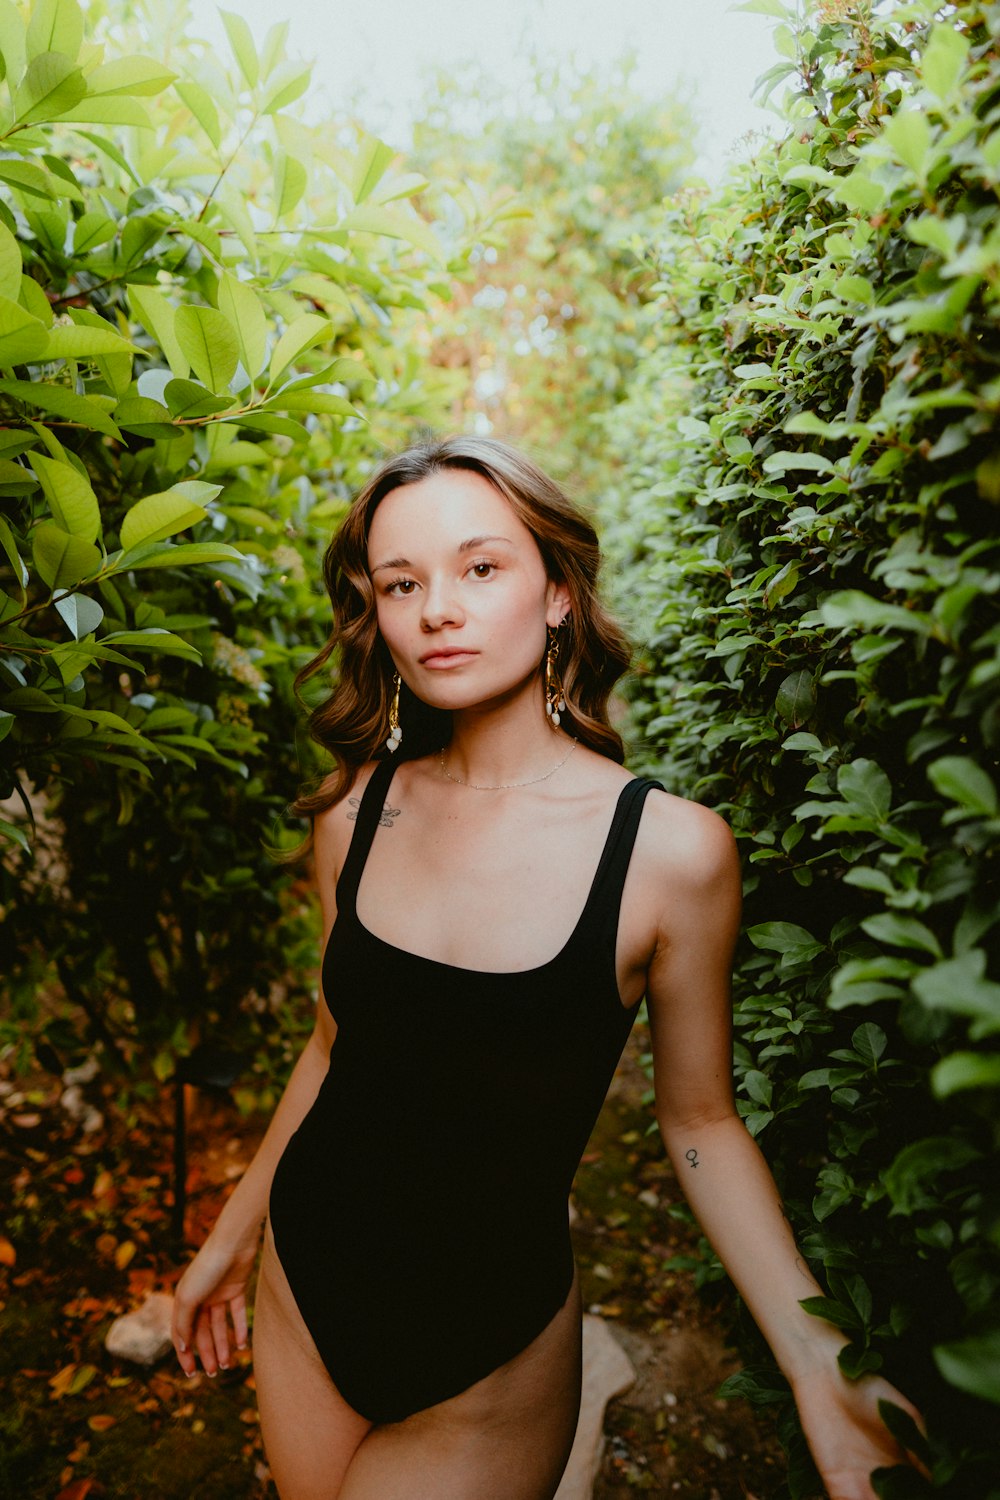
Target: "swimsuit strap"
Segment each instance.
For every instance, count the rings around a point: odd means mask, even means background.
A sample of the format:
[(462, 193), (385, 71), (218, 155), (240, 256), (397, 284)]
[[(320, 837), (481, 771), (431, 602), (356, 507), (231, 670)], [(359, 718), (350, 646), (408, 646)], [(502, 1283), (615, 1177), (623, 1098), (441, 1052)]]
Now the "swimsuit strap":
[(391, 756), (377, 764), (369, 779), (361, 798), (351, 798), (350, 802), (354, 810), (347, 815), (357, 822), (337, 885), (337, 911), (354, 910), (357, 891), (363, 869), (385, 806), (387, 791), (398, 762)]
[(612, 823), (587, 901), (570, 946), (583, 942), (615, 955), (621, 898), (647, 794), (654, 789), (665, 790), (660, 782), (648, 778), (636, 777), (622, 789)]

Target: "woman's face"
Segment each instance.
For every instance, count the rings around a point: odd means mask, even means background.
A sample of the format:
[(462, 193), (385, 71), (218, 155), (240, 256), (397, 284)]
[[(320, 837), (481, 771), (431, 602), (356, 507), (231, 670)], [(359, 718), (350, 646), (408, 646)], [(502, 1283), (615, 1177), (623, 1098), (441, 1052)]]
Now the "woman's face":
[(557, 626), (569, 608), (568, 591), (548, 578), (535, 539), (500, 493), (479, 473), (452, 468), (389, 492), (377, 506), (368, 535), (368, 565), (376, 595), (379, 630), (403, 679), (419, 698), (437, 708), (459, 710), (508, 695), (534, 678), (545, 651), (547, 625)]

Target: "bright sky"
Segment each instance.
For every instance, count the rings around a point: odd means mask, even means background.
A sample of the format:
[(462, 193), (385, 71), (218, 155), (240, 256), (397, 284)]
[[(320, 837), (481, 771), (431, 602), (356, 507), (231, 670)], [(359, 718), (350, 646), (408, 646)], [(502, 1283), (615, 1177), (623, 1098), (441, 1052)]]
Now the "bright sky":
[[(526, 55), (533, 49), (543, 60), (573, 56), (582, 64), (604, 64), (633, 49), (637, 55), (636, 85), (653, 99), (678, 90), (690, 98), (703, 128), (697, 170), (715, 179), (745, 132), (766, 127), (770, 116), (750, 102), (754, 80), (777, 59), (769, 36), (774, 23), (763, 17), (732, 12), (730, 0), (369, 0), (361, 5), (340, 0), (225, 0), (224, 7), (243, 14), (259, 43), (275, 20), (290, 21), (289, 52), (316, 60), (315, 85), (335, 98), (361, 97), (364, 124), (394, 145), (406, 147), (407, 127), (425, 68), (476, 59), (488, 65), (500, 80), (514, 89), (527, 68)], [(226, 46), (215, 0), (191, 0), (195, 31), (210, 42)]]

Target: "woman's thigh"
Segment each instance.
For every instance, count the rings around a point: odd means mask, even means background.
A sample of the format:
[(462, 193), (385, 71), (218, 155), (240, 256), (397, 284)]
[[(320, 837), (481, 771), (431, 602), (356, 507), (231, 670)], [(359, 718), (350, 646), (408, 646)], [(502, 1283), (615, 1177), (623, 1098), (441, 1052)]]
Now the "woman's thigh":
[(372, 1425), (341, 1398), (317, 1352), (292, 1295), (278, 1259), (268, 1225), (256, 1294), (253, 1334), (254, 1372), (263, 1439), (268, 1463), (281, 1500), (338, 1500), (349, 1464)]
[(576, 1282), (564, 1307), (525, 1351), (460, 1395), (398, 1423), (374, 1427), (362, 1441), (348, 1466), (338, 1500), (482, 1500), (486, 1497), (501, 1497), (505, 1500), (552, 1500), (571, 1450), (579, 1410), (581, 1337), (579, 1294)]

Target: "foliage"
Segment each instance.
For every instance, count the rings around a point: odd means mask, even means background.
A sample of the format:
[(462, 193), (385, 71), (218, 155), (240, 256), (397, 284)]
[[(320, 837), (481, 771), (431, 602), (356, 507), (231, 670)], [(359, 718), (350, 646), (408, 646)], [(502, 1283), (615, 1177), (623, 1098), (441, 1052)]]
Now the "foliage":
[(320, 552), (348, 496), (383, 445), (398, 446), (415, 424), (440, 422), (459, 381), (416, 360), (417, 334), (467, 261), (459, 223), (449, 246), (410, 201), (430, 185), (395, 166), (391, 149), (343, 120), (307, 125), (295, 105), (309, 85), (309, 68), (284, 56), (286, 25), (275, 25), (259, 48), (239, 15), (225, 11), (230, 60), (189, 39), (187, 6), (79, 4), (74, 0), (0, 6), (0, 548), (0, 798), (10, 798), (0, 832), (10, 843), (2, 874), (0, 966), (12, 985), (9, 1036), (25, 1047), (43, 1031), (58, 1063), (81, 1044), (62, 1019), (61, 996), (88, 1014), (87, 1042), (159, 1048), (158, 1073), (203, 1030), (245, 1041), (246, 1017), (276, 1015), (286, 973), (309, 972), (296, 876), (277, 872), (263, 849), (305, 770), (291, 679), (326, 634), (324, 602), (315, 583)]
[[(790, 78), (786, 136), (732, 173), (720, 191), (679, 194), (645, 253), (659, 274), (656, 307), (664, 335), (606, 425), (635, 498), (613, 518), (625, 588), (643, 608), (649, 635), (634, 704), (639, 755), (674, 788), (720, 808), (746, 851), (748, 939), (735, 975), (739, 1108), (773, 1163), (804, 1250), (824, 1273), (830, 1295), (810, 1309), (850, 1333), (842, 1364), (850, 1375), (881, 1367), (923, 1403), (930, 1419), (935, 1486), (952, 1497), (997, 1495), (996, 1371), (1000, 1358), (1000, 1185), (996, 1171), (1000, 1093), (997, 849), (1000, 704), (999, 367), (1000, 5), (920, 1), (880, 6), (831, 0), (800, 11), (781, 0), (747, 5), (776, 18), (779, 60), (764, 89)], [(916, 1493), (897, 1475), (880, 1482), (886, 1495)], [(792, 1493), (807, 1493), (810, 1481), (792, 1471)]]
[(631, 246), (647, 234), (666, 194), (677, 187), (691, 158), (692, 123), (678, 103), (651, 104), (634, 90), (628, 59), (593, 75), (582, 75), (571, 63), (537, 65), (513, 106), (490, 76), (477, 68), (437, 78), (415, 131), (414, 158), (431, 178), (461, 176), (471, 212), (477, 202), (494, 203), (501, 194), (509, 199), (502, 247), (495, 235), (483, 236), (472, 252), (475, 272), (436, 331), (435, 358), (449, 367), (468, 370), (468, 383), (453, 425), (473, 424), (533, 448), (556, 477), (573, 483), (592, 504), (605, 481), (602, 447), (593, 430), (593, 416), (621, 399), (639, 355), (656, 340), (644, 310), (649, 276)]

